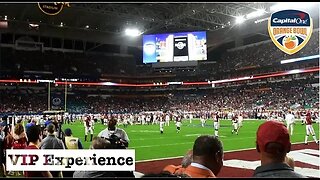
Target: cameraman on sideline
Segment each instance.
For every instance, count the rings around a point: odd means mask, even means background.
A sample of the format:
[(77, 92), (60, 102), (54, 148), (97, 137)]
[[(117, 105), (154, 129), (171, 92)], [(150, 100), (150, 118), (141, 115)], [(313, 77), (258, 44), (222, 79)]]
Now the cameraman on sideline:
[[(129, 139), (126, 132), (123, 129), (119, 128), (116, 127), (117, 121), (114, 117), (110, 117), (112, 118), (108, 121), (108, 128), (105, 129), (98, 134), (98, 137), (101, 137), (109, 140), (111, 143), (112, 144), (114, 143), (120, 146), (122, 145), (126, 147), (124, 148), (127, 148), (129, 143)], [(119, 139), (114, 142), (114, 135), (118, 137)]]

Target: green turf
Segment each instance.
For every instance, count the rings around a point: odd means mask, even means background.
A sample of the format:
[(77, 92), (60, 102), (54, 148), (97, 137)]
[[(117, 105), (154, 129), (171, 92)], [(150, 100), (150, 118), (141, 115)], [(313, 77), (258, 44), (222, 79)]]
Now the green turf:
[[(125, 128), (121, 125), (117, 127), (124, 128), (129, 137), (130, 140), (129, 149), (135, 149), (136, 155), (136, 160), (144, 160), (180, 156), (184, 155), (188, 149), (192, 149), (194, 141), (199, 135), (214, 134), (213, 123), (211, 120), (207, 121), (207, 125), (201, 128), (199, 120), (193, 120), (191, 125), (188, 120), (183, 121), (180, 133), (176, 133), (176, 128), (173, 122), (170, 122), (170, 126), (164, 126), (164, 134), (160, 134), (159, 125), (132, 125)], [(238, 135), (231, 134), (232, 125), (230, 120), (221, 120), (220, 125), (219, 134), (220, 138), (223, 143), (225, 151), (230, 150), (234, 150), (248, 148), (255, 148), (255, 136), (258, 126), (265, 121), (259, 120), (245, 120), (241, 129)], [(78, 121), (72, 125), (64, 124), (63, 129), (68, 127), (72, 129), (74, 136), (79, 137), (86, 149), (89, 148), (90, 142), (84, 142), (84, 126)], [(300, 121), (297, 121), (294, 127), (294, 134), (291, 138), (291, 142), (303, 142), (305, 137), (305, 125), (301, 125)], [(106, 127), (98, 122), (95, 125), (94, 134), (95, 136)], [(317, 138), (319, 138), (319, 124), (313, 124), (314, 129), (317, 134)], [(309, 141), (311, 141), (313, 137), (309, 137)]]

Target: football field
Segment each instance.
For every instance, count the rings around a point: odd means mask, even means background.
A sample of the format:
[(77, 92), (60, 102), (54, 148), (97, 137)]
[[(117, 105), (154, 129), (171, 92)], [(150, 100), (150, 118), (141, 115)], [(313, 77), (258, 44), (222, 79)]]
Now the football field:
[[(188, 120), (183, 120), (180, 133), (176, 133), (176, 127), (174, 122), (170, 122), (170, 126), (164, 126), (164, 133), (160, 135), (159, 125), (130, 125), (126, 128), (119, 124), (118, 127), (124, 129), (127, 133), (130, 139), (129, 148), (131, 149), (135, 149), (136, 161), (184, 156), (188, 149), (192, 149), (193, 144), (196, 138), (201, 135), (214, 135), (213, 120), (208, 120), (205, 127), (201, 127), (200, 121), (198, 119), (194, 119), (191, 124)], [(256, 132), (259, 125), (265, 121), (263, 120), (244, 120), (243, 125), (238, 135), (231, 133), (232, 128), (230, 120), (221, 120), (220, 123), (219, 135), (224, 147), (224, 151), (237, 150), (241, 149), (254, 148), (255, 144)], [(75, 137), (79, 137), (84, 146), (85, 150), (89, 148), (91, 142), (84, 142), (84, 125), (78, 121), (72, 124), (64, 124), (62, 129), (71, 128)], [(304, 142), (305, 134), (305, 125), (301, 125), (301, 121), (296, 121), (294, 128), (293, 136), (291, 136), (291, 143), (300, 142)], [(98, 121), (95, 125), (94, 136), (99, 135), (97, 134), (107, 127), (103, 125)], [(316, 133), (317, 139), (319, 139), (319, 124), (314, 122), (313, 126)], [(308, 141), (313, 141), (312, 137), (310, 136)], [(88, 135), (88, 139), (90, 140), (90, 135)]]

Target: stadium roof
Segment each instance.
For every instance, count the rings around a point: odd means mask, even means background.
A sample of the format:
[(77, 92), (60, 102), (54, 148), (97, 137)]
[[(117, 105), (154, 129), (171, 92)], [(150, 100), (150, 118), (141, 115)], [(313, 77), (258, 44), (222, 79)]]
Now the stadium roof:
[(212, 31), (234, 24), (236, 17), (250, 13), (259, 9), (264, 9), (268, 10), (272, 3), (187, 3), (99, 3), (71, 3), (69, 8), (64, 8), (57, 16), (48, 16), (41, 12), (36, 3), (11, 3), (1, 4), (0, 8), (1, 16), (7, 16), (8, 20), (20, 22), (32, 22), (52, 26), (60, 26), (62, 21), (64, 27), (80, 28), (87, 29), (118, 33), (123, 31), (123, 29), (129, 26), (134, 26), (146, 33), (155, 33), (173, 31), (182, 31), (203, 30)]
[[(125, 29), (129, 27), (133, 27), (138, 29), (145, 34), (173, 32), (194, 31), (204, 30), (212, 34), (209, 41), (214, 44), (208, 44), (208, 47), (213, 47), (221, 43), (230, 41), (240, 34), (258, 34), (268, 37), (267, 28), (263, 27), (252, 26), (253, 21), (260, 20), (265, 23), (271, 12), (273, 7), (279, 3), (230, 3), (215, 2), (197, 3), (163, 3), (159, 2), (153, 3), (81, 3), (70, 2), (70, 7), (65, 7), (58, 15), (52, 16), (44, 14), (39, 8), (37, 2), (31, 3), (0, 3), (0, 19), (7, 19), (9, 23), (23, 25), (23, 26), (16, 25), (15, 29), (22, 31), (22, 27), (26, 26), (31, 23), (39, 24), (42, 32), (54, 32), (59, 33), (63, 30), (70, 32), (66, 37), (70, 37), (71, 31), (76, 35), (84, 38), (89, 37), (87, 33), (93, 32), (97, 35), (102, 33), (109, 33), (113, 36), (124, 34)], [(264, 12), (263, 16), (251, 18), (251, 25), (243, 25), (238, 32), (229, 32), (237, 29), (237, 21), (243, 17), (247, 18), (250, 13), (253, 14), (262, 10)], [(118, 40), (110, 39), (109, 41), (115, 43), (122, 43), (126, 37), (122, 37)], [(314, 22), (318, 22), (319, 14), (317, 6), (313, 6), (317, 11), (314, 17)], [(294, 6), (301, 8), (306, 7), (308, 3), (304, 3), (299, 5)], [(132, 43), (139, 47), (140, 41), (133, 41), (128, 44)], [(282, 8), (286, 7), (291, 8), (287, 5), (281, 5)], [(85, 35), (78, 33), (84, 31)], [(103, 38), (107, 40), (106, 36), (103, 34)], [(295, 5), (291, 1), (289, 5)], [(80, 30), (76, 32), (73, 30)]]

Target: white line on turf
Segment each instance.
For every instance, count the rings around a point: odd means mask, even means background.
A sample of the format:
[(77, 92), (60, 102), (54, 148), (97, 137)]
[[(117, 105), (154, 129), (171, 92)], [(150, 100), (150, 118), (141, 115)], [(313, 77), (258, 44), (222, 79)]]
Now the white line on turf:
[[(173, 157), (159, 158), (146, 160), (142, 160), (136, 161), (136, 163), (143, 162), (155, 161), (162, 160), (175, 159), (179, 158), (183, 158), (183, 156), (175, 156), (177, 157)], [(243, 148), (245, 149), (230, 150), (223, 152), (225, 153), (234, 152), (248, 150), (252, 150), (257, 148)], [(291, 143), (294, 144), (304, 144), (304, 142), (297, 142), (295, 143)], [(309, 141), (307, 142), (315, 142), (311, 140)]]

